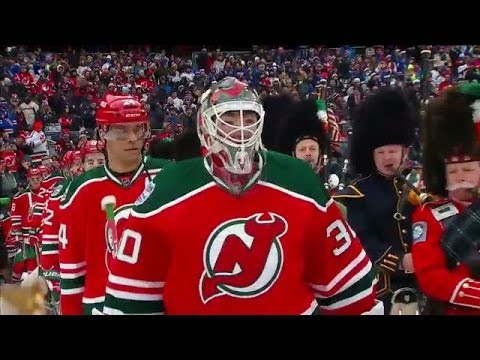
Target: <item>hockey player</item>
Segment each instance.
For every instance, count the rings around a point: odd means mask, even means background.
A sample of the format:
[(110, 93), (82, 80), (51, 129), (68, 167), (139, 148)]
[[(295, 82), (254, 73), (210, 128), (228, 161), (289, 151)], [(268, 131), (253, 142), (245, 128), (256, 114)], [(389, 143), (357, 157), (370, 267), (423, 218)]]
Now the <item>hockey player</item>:
[(29, 185), (27, 189), (14, 196), (11, 207), (11, 216), (12, 222), (9, 243), (17, 245), (18, 250), (13, 262), (12, 277), (12, 282), (21, 282), (23, 273), (30, 273), (37, 267), (38, 261), (38, 243), (39, 245), (38, 233), (41, 217), (34, 214), (35, 210), (43, 208), (42, 204), (37, 207), (37, 203), (40, 203), (44, 200), (38, 195), (42, 178), (40, 171), (37, 169), (30, 169), (27, 176)]
[[(58, 251), (58, 242), (59, 226), (63, 222), (62, 215), (59, 208), (61, 199), (73, 178), (80, 175), (83, 171), (88, 171), (99, 166), (103, 166), (105, 157), (98, 147), (98, 141), (92, 140), (87, 142), (81, 151), (71, 151), (66, 153), (64, 157), (63, 162), (65, 177), (63, 181), (55, 187), (53, 191), (45, 205), (40, 236), (42, 245), (41, 250), (41, 263), (42, 275), (46, 280), (52, 296), (51, 302), (58, 303), (60, 295), (60, 275)], [(82, 160), (82, 166), (78, 166), (79, 160)]]
[(41, 168), (46, 168), (44, 178), (41, 185), (41, 188), (46, 190), (50, 190), (57, 184), (61, 181), (63, 180), (63, 176), (60, 175), (54, 168), (52, 159), (47, 156), (42, 159), (42, 165), (38, 167)]
[[(447, 244), (442, 237), (455, 224), (456, 220), (475, 199), (472, 190), (479, 188), (480, 179), (480, 84), (472, 83), (445, 90), (440, 97), (429, 103), (425, 119), (424, 160), (423, 169), (427, 190), (441, 199), (427, 203), (417, 208), (413, 215), (413, 245), (412, 252), (414, 269), (421, 289), (428, 299), (425, 314), (458, 315), (480, 315), (480, 277), (472, 266), (474, 258), (467, 257), (458, 259), (452, 257), (449, 248), (458, 248), (464, 252), (468, 247), (468, 232), (463, 229), (459, 244)], [(472, 244), (475, 251), (477, 244)]]
[[(265, 150), (261, 142), (264, 111), (257, 94), (235, 78), (227, 77), (202, 95), (197, 127), (205, 156), (173, 163), (164, 169), (138, 199), (127, 220), (119, 230), (122, 234), (117, 255), (112, 264), (107, 287), (104, 314), (277, 314), (360, 314), (371, 311), (375, 304), (375, 275), (370, 261), (354, 232), (350, 228), (308, 164), (292, 157)], [(188, 219), (188, 226), (175, 226), (180, 219)]]
[(106, 163), (102, 166), (86, 172), (72, 181), (61, 204), (62, 220), (59, 229), (59, 252), (61, 283), (61, 314), (91, 314), (95, 309), (101, 313), (105, 293), (105, 289), (110, 261), (118, 246), (115, 234), (115, 223), (126, 217), (128, 210), (155, 176), (168, 161), (143, 157), (143, 143), (149, 136), (148, 116), (142, 105), (130, 96), (119, 96), (107, 95), (100, 105), (96, 115), (100, 140), (105, 143)]

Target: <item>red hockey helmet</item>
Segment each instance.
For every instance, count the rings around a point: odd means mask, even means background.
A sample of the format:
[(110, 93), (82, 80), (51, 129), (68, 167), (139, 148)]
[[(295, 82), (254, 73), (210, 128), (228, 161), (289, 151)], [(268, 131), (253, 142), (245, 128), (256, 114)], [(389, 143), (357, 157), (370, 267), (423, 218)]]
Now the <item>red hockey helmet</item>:
[(103, 143), (96, 140), (90, 140), (85, 143), (82, 148), (82, 152), (83, 156), (89, 154), (101, 152), (103, 149)]
[(136, 100), (131, 96), (126, 96), (106, 95), (105, 99), (101, 102), (96, 114), (96, 121), (99, 126), (104, 125), (121, 124), (137, 122), (141, 122), (146, 123), (148, 119), (147, 113), (140, 102)]

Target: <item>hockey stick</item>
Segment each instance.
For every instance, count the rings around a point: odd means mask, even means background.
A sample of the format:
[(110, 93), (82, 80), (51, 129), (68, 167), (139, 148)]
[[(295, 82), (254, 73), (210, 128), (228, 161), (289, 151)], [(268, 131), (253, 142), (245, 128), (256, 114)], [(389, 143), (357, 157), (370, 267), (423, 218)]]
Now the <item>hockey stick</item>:
[(114, 211), (116, 204), (116, 198), (112, 195), (108, 195), (103, 198), (101, 202), (101, 206), (103, 211), (105, 211), (107, 219), (107, 235), (109, 238), (111, 237), (113, 247), (112, 252), (115, 256), (116, 255), (118, 248), (119, 241), (118, 236), (114, 215)]

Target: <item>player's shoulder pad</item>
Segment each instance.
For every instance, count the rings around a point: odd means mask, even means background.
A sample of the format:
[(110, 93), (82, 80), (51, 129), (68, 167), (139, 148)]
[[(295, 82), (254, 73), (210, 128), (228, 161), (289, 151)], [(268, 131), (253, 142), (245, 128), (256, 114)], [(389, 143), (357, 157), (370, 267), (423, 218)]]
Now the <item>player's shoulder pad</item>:
[(61, 201), (62, 205), (66, 204), (75, 196), (79, 193), (80, 189), (83, 189), (88, 186), (89, 183), (94, 182), (103, 178), (106, 177), (106, 174), (104, 166), (100, 166), (87, 171), (83, 173), (71, 180), (67, 189), (63, 196)]
[(266, 162), (264, 172), (260, 181), (266, 182), (272, 184), (289, 191), (306, 197), (314, 201), (319, 205), (323, 207), (330, 201), (330, 197), (320, 179), (308, 163), (304, 161), (291, 156), (273, 151), (266, 151)]
[(213, 184), (213, 180), (205, 168), (203, 162), (203, 158), (198, 157), (177, 162), (169, 162), (157, 175), (151, 183), (147, 184), (143, 192), (137, 200), (133, 209), (134, 212), (145, 213), (151, 212), (182, 197), (188, 198), (188, 194), (192, 194), (200, 191), (209, 184)]

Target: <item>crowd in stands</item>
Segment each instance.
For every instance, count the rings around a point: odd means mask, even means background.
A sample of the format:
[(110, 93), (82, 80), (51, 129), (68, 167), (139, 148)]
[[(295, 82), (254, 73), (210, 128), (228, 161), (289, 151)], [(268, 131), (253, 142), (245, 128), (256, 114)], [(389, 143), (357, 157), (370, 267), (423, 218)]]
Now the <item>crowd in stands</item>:
[(255, 46), (245, 51), (233, 51), (203, 48), (184, 57), (164, 51), (152, 51), (147, 47), (134, 50), (91, 53), (81, 49), (69, 49), (61, 54), (42, 49), (27, 49), (19, 46), (7, 48), (0, 58), (0, 173), (2, 177), (1, 197), (9, 197), (15, 192), (29, 163), (29, 152), (23, 141), (39, 123), (50, 145), (50, 156), (56, 155), (54, 144), (61, 138), (76, 145), (80, 141), (94, 137), (95, 125), (95, 112), (105, 94), (131, 94), (144, 104), (150, 115), (151, 128), (165, 136), (172, 137), (195, 125), (198, 98), (210, 85), (226, 76), (234, 76), (250, 84), (262, 95), (288, 93), (299, 99), (323, 97), (333, 111), (342, 129), (348, 128), (352, 113), (364, 97), (385, 86), (400, 86), (405, 88), (412, 100), (419, 107), (428, 99), (458, 80), (480, 78), (480, 46), (454, 45), (450, 46), (429, 46), (404, 48), (393, 46), (376, 46), (331, 48), (323, 46), (302, 46), (292, 49), (276, 46)]

